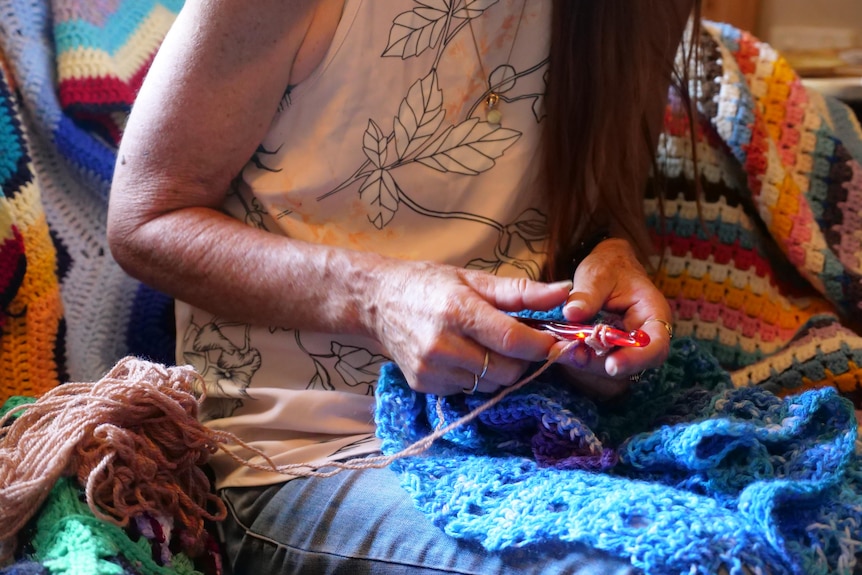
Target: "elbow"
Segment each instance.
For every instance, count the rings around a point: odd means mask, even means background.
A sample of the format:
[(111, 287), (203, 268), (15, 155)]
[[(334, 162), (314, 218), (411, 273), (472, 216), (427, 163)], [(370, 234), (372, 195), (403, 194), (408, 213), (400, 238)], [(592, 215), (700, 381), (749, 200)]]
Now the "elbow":
[(125, 272), (134, 277), (138, 277), (135, 271), (139, 266), (136, 263), (136, 259), (135, 254), (140, 251), (134, 241), (134, 234), (127, 225), (114, 221), (109, 221), (107, 232), (107, 239), (108, 247), (112, 257)]
[(123, 270), (131, 276), (139, 279), (143, 268), (143, 261), (146, 256), (147, 247), (141, 231), (147, 220), (133, 207), (117, 199), (112, 188), (112, 197), (108, 207), (106, 237), (109, 250), (113, 258)]

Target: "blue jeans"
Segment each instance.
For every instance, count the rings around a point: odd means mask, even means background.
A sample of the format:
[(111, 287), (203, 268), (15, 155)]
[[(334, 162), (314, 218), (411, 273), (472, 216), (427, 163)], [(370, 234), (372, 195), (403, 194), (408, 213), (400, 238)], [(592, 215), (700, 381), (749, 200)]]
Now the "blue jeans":
[(490, 553), (476, 544), (449, 537), (414, 507), (409, 495), (400, 487), (396, 476), (389, 468), (358, 471), (346, 471), (329, 478), (303, 478), (268, 487), (224, 489), (220, 494), (228, 506), (228, 518), (219, 525), (228, 562), (235, 575), (340, 574), (433, 574), (450, 573), (483, 575), (516, 574), (632, 575), (637, 571), (627, 562), (574, 544), (555, 544)]

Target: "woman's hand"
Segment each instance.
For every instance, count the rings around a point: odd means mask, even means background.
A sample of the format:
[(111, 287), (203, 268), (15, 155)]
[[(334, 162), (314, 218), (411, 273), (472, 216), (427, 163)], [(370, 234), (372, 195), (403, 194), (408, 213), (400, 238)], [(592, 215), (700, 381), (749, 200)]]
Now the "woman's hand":
[[(621, 347), (600, 358), (587, 345), (579, 345), (566, 352), (558, 361), (567, 368), (579, 388), (588, 394), (601, 399), (612, 397), (626, 390), (631, 382), (630, 378), (645, 369), (659, 366), (669, 356), (672, 314), (667, 300), (651, 281), (643, 267), (638, 261), (630, 244), (626, 240), (613, 238), (601, 242), (580, 264), (575, 273), (572, 291), (563, 310), (566, 319), (573, 322), (589, 322), (601, 309), (621, 315), (626, 330), (641, 329), (649, 335), (650, 343), (644, 347)], [(568, 342), (558, 342), (556, 346), (564, 346)]]
[(570, 292), (571, 282), (547, 284), (525, 279), (499, 277), (483, 272), (424, 262), (391, 261), (380, 269), (379, 283), (372, 300), (372, 333), (402, 370), (411, 388), (419, 392), (443, 395), (472, 391), (477, 380), (476, 390), (489, 393), (516, 382), (531, 363), (545, 359), (556, 340), (553, 336), (527, 327), (503, 312), (526, 309), (547, 310), (561, 304)]

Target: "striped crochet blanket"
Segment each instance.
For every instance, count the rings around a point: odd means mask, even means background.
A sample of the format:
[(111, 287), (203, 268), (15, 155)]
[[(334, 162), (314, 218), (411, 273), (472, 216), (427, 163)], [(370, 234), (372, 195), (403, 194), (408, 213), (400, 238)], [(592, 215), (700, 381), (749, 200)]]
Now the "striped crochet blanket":
[[(0, 0), (0, 217), (0, 405), (10, 405), (22, 398), (33, 398), (66, 381), (98, 381), (122, 356), (135, 355), (167, 363), (174, 361), (172, 301), (129, 278), (111, 258), (106, 241), (107, 200), (117, 146), (125, 118), (144, 74), (181, 3), (176, 0), (34, 1)], [(183, 526), (164, 523), (157, 518), (137, 517), (134, 528), (122, 529), (96, 518), (80, 501), (80, 487), (76, 481), (63, 479), (56, 486), (21, 540), (20, 560), (0, 568), (2, 575), (46, 574), (115, 575), (122, 573), (156, 575), (218, 573), (218, 553), (212, 552), (194, 562), (174, 550)]]
[(704, 194), (699, 207), (692, 193), (694, 173), (690, 154), (690, 125), (685, 116), (668, 112), (659, 152), (660, 167), (666, 184), (664, 228), (659, 223), (657, 197), (647, 200), (648, 219), (665, 257), (655, 280), (674, 306), (676, 334), (692, 336), (730, 371), (735, 386), (763, 385), (781, 394), (826, 386), (836, 387), (859, 406), (862, 402), (860, 321), (862, 300), (860, 232), (862, 228), (862, 130), (849, 108), (806, 89), (784, 59), (767, 45), (729, 26), (717, 26), (704, 35), (700, 60), (697, 137), (698, 169)]

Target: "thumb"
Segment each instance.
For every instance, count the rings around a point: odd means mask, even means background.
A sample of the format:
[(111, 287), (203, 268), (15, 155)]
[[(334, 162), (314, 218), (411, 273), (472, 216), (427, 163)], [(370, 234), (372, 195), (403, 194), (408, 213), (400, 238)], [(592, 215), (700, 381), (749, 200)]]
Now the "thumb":
[(609, 285), (606, 276), (605, 281), (601, 281), (599, 274), (595, 273), (587, 266), (579, 266), (575, 274), (572, 288), (566, 300), (563, 310), (564, 317), (569, 321), (582, 323), (590, 320), (602, 310), (613, 286)]

